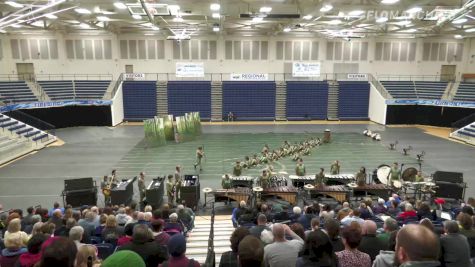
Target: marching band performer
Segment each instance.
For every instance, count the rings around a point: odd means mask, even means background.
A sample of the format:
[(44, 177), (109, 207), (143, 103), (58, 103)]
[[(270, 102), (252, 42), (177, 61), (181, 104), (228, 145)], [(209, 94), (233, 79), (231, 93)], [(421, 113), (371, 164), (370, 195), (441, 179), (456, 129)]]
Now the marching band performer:
[(235, 166), (233, 168), (233, 175), (236, 176), (241, 176), (242, 172), (242, 167), (239, 160), (237, 162), (236, 160)]
[(390, 172), (391, 184), (392, 186), (394, 182), (395, 181), (399, 181), (401, 173), (399, 169), (399, 166), (397, 162), (394, 162)]
[(296, 166), (295, 171), (297, 176), (304, 176), (306, 175), (306, 171), (305, 166), (302, 159), (299, 159)]
[(232, 187), (231, 181), (232, 182), (228, 174), (225, 174), (223, 179), (222, 180), (221, 184), (223, 189), (231, 189)]
[(324, 185), (325, 185), (326, 181), (325, 175), (324, 172), (324, 168), (320, 168), (320, 172), (319, 173), (315, 175), (315, 186), (320, 187)]
[(173, 183), (173, 175), (168, 175), (167, 187), (166, 190), (167, 190), (168, 202), (172, 207), (174, 202), (175, 187), (175, 183)]
[(174, 186), (175, 184), (175, 188), (176, 198), (177, 200), (181, 198), (181, 187), (183, 179), (183, 177), (181, 171), (181, 166), (179, 165), (177, 165), (176, 168), (174, 175), (175, 181)]
[(202, 167), (202, 159), (205, 155), (203, 149), (204, 148), (200, 146), (196, 151), (196, 161), (194, 165), (195, 170), (198, 165), (201, 168), (198, 170), (202, 171), (203, 170)]
[(260, 183), (262, 188), (268, 188), (270, 184), (270, 175), (267, 170), (268, 169), (264, 169), (262, 172), (261, 176), (259, 178)]
[(357, 185), (360, 186), (364, 186), (366, 183), (366, 171), (365, 167), (361, 167), (357, 174), (355, 176)]
[(340, 165), (338, 160), (335, 160), (333, 164), (332, 164), (330, 168), (330, 172), (332, 175), (336, 175), (340, 173)]

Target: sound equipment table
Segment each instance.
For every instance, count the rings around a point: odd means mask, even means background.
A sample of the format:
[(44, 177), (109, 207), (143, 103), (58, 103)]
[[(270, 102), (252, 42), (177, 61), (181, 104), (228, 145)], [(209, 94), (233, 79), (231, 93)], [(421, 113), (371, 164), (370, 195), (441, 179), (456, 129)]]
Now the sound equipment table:
[(123, 204), (125, 205), (129, 205), (132, 200), (133, 194), (133, 184), (137, 178), (138, 177), (134, 177), (134, 178), (128, 180), (124, 180), (120, 183), (119, 183), (117, 187), (111, 189), (111, 204), (114, 205), (119, 205)]
[(159, 208), (162, 202), (164, 193), (164, 183), (165, 177), (157, 177), (151, 181), (149, 185), (146, 189), (146, 197), (145, 201), (155, 209)]

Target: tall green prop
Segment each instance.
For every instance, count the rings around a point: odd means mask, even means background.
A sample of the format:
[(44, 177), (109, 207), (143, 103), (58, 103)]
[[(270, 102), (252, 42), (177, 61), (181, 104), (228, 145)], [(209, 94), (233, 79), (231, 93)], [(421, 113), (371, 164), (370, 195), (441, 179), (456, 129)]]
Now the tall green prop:
[(175, 138), (174, 134), (173, 119), (173, 115), (168, 115), (163, 117), (164, 123), (164, 127), (165, 137), (167, 141), (173, 141)]
[(154, 119), (144, 120), (144, 126), (145, 140), (147, 144), (147, 146), (152, 147), (164, 145), (166, 144), (164, 128), (164, 122), (163, 118), (159, 118), (155, 117)]

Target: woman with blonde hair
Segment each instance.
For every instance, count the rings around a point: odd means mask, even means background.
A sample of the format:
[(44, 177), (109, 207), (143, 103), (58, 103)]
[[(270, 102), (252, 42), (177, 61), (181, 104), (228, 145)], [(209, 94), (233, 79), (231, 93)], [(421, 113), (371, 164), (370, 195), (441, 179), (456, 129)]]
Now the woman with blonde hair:
[(76, 263), (75, 267), (99, 267), (101, 263), (99, 259), (97, 258), (98, 252), (96, 247), (92, 245), (84, 245), (79, 247), (78, 252), (76, 258)]
[(21, 220), (17, 218), (15, 218), (10, 221), (7, 227), (7, 231), (6, 231), (4, 236), (6, 240), (6, 238), (11, 235), (13, 236), (17, 236), (21, 239), (24, 246), (26, 246), (28, 242), (29, 238), (28, 234), (24, 233), (26, 232), (21, 231)]
[(38, 234), (42, 233), (41, 229), (43, 225), (43, 222), (39, 221), (41, 222), (36, 222), (33, 226), (30, 237), (35, 236), (33, 235)]
[(108, 216), (107, 217), (106, 222), (101, 234), (102, 238), (105, 242), (115, 244), (119, 238), (123, 235), (123, 229), (117, 225), (117, 220), (115, 215), (110, 215)]

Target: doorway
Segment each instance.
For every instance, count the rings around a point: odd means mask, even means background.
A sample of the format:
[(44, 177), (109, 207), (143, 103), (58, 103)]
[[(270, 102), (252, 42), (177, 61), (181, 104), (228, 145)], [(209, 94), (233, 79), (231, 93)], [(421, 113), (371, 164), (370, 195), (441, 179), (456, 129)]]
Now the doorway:
[(20, 80), (33, 81), (35, 76), (34, 67), (33, 63), (16, 63), (18, 77)]
[(440, 80), (444, 82), (454, 82), (456, 77), (456, 65), (442, 65), (441, 68), (441, 75)]

